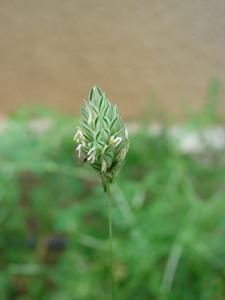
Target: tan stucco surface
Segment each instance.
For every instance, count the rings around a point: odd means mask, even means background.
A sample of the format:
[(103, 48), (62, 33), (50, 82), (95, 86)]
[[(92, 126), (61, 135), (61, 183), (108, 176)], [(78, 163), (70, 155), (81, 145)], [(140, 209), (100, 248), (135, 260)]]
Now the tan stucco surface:
[[(225, 0), (193, 0), (187, 1), (173, 0), (169, 1), (149, 0), (138, 1), (130, 0), (117, 1), (95, 0), (38, 0), (17, 0), (5, 1), (1, 0), (0, 5), (0, 113), (9, 112), (26, 103), (36, 102), (56, 106), (64, 111), (77, 113), (81, 102), (92, 85), (96, 83), (106, 90), (113, 102), (119, 104), (123, 115), (133, 118), (145, 110), (146, 103), (151, 98), (153, 102), (152, 108), (159, 107), (173, 114), (181, 114), (186, 106), (197, 109), (203, 102), (210, 80), (215, 77), (220, 79), (222, 86), (225, 86)], [(221, 107), (225, 110), (224, 102)]]

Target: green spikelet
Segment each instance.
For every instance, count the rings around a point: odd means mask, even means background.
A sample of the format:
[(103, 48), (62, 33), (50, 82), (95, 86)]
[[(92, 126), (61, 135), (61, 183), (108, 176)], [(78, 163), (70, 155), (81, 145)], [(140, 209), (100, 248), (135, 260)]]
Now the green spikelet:
[(100, 174), (105, 192), (108, 191), (109, 185), (115, 178), (118, 174), (123, 165), (129, 147), (128, 132), (119, 114), (117, 107), (111, 104), (107, 98), (106, 94), (98, 87), (93, 87), (90, 92), (88, 100), (81, 109), (82, 115), (82, 119), (80, 124), (74, 137), (76, 144), (76, 149), (78, 152), (78, 157), (84, 161), (89, 162), (94, 169)]

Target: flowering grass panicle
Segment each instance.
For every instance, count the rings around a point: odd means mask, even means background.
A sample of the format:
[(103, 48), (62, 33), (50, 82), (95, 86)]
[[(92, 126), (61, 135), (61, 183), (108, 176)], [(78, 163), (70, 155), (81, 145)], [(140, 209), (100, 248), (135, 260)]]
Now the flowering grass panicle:
[(129, 147), (128, 132), (119, 114), (116, 106), (111, 104), (106, 95), (99, 87), (94, 86), (91, 90), (89, 94), (88, 100), (81, 109), (82, 113), (82, 119), (80, 124), (74, 137), (76, 144), (76, 151), (78, 152), (78, 156), (82, 161), (90, 163), (93, 168), (100, 174), (105, 192), (108, 191), (109, 185), (119, 173), (123, 164)]

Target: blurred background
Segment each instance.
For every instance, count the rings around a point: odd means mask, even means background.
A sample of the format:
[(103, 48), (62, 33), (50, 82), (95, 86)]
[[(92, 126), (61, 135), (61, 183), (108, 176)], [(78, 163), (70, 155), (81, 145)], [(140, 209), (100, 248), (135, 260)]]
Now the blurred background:
[(98, 177), (91, 169), (82, 167), (76, 159), (73, 138), (80, 114), (80, 108), (91, 87), (96, 84), (105, 90), (111, 101), (118, 106), (121, 114), (127, 123), (130, 135), (130, 149), (122, 172), (112, 188), (113, 203), (114, 271), (117, 299), (126, 300), (221, 300), (225, 298), (225, 122), (224, 86), (225, 82), (225, 4), (224, 0), (174, 1), (106, 1), (86, 0), (0, 1), (0, 231), (0, 300), (7, 300), (103, 300), (111, 299), (107, 198), (102, 191)]

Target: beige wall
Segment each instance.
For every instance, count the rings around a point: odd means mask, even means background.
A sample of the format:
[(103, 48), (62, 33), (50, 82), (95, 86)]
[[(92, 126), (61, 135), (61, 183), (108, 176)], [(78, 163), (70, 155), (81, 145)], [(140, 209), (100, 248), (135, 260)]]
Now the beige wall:
[(212, 78), (217, 77), (225, 85), (225, 0), (161, 0), (144, 0), (140, 1), (128, 0), (113, 1), (99, 0), (0, 0), (0, 113), (11, 111), (25, 103), (38, 102), (52, 106), (57, 106), (65, 111), (77, 113), (81, 102), (92, 85), (96, 83), (106, 90), (112, 101), (119, 104), (123, 114), (129, 117), (133, 117), (143, 111), (150, 96), (154, 94), (155, 102), (152, 106), (159, 106), (171, 113), (182, 114), (183, 104), (195, 109), (200, 106), (204, 99), (208, 84)]

